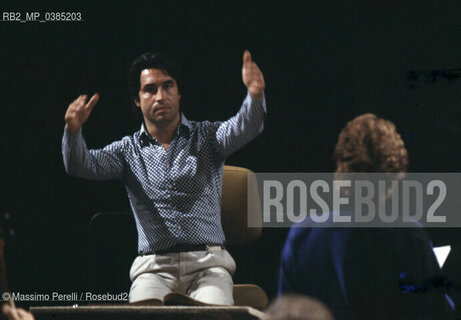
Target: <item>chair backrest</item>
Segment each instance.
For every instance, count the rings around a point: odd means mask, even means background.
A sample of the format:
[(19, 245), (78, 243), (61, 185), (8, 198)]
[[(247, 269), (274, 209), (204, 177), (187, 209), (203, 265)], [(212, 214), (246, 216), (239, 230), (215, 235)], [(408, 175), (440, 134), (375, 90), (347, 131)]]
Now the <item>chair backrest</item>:
[[(226, 238), (227, 244), (231, 245), (248, 244), (258, 239), (261, 234), (261, 206), (257, 181), (254, 173), (250, 170), (244, 168), (231, 166), (224, 166), (223, 176), (222, 197), (222, 224)], [(251, 226), (247, 226), (250, 218)], [(252, 201), (248, 202), (249, 194)]]

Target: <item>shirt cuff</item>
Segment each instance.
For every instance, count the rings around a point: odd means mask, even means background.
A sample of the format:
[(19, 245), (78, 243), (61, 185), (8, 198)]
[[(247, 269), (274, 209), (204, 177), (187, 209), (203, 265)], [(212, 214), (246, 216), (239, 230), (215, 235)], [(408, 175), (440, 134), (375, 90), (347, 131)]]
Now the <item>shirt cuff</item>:
[(253, 108), (261, 108), (265, 115), (267, 114), (267, 109), (266, 104), (265, 93), (263, 93), (262, 98), (258, 100), (255, 100), (247, 90), (247, 95), (245, 99), (245, 102)]
[(82, 128), (80, 128), (77, 132), (73, 133), (71, 133), (64, 128), (63, 140), (68, 142), (70, 145), (77, 141), (81, 140), (82, 138)]

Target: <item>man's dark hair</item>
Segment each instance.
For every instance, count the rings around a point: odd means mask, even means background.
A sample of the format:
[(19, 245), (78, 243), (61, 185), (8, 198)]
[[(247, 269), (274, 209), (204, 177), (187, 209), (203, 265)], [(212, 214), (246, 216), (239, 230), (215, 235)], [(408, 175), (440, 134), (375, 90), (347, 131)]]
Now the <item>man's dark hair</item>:
[(149, 69), (157, 69), (161, 70), (166, 74), (172, 77), (176, 82), (179, 90), (180, 87), (179, 84), (181, 81), (181, 69), (178, 63), (171, 57), (165, 53), (152, 53), (148, 52), (143, 54), (134, 60), (134, 61), (130, 67), (128, 77), (129, 87), (129, 91), (131, 98), (135, 101), (139, 101), (140, 79), (140, 75), (142, 70)]

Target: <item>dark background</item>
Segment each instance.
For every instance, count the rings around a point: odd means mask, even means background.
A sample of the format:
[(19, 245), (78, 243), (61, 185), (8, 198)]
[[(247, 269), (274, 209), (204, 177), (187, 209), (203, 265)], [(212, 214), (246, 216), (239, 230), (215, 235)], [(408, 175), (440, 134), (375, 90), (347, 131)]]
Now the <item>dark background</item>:
[[(410, 154), (410, 172), (458, 172), (460, 163), (461, 81), (436, 71), (461, 68), (461, 5), (459, 1), (370, 2), (348, 1), (153, 1), (144, 4), (113, 1), (64, 1), (59, 5), (44, 1), (1, 3), (2, 12), (60, 11), (81, 12), (85, 21), (36, 23), (0, 22), (1, 194), (0, 210), (10, 213), (15, 236), (7, 238), (7, 266), (12, 290), (27, 293), (86, 291), (90, 286), (91, 265), (89, 220), (96, 212), (129, 210), (129, 206), (123, 186), (116, 182), (91, 182), (67, 176), (63, 167), (60, 146), (66, 108), (79, 94), (99, 92), (101, 97), (83, 131), (89, 148), (101, 147), (139, 129), (140, 125), (131, 114), (127, 88), (127, 70), (134, 58), (147, 51), (166, 51), (172, 53), (183, 66), (184, 76), (181, 105), (183, 112), (192, 120), (225, 120), (237, 111), (246, 93), (241, 77), (242, 53), (247, 48), (265, 75), (268, 112), (264, 133), (228, 159), (227, 164), (247, 167), (256, 172), (331, 172), (334, 168), (332, 153), (340, 129), (356, 115), (371, 112), (393, 121), (402, 135)], [(278, 260), (287, 229), (265, 229), (257, 247), (258, 271), (254, 280), (266, 290), (271, 297), (275, 294)]]

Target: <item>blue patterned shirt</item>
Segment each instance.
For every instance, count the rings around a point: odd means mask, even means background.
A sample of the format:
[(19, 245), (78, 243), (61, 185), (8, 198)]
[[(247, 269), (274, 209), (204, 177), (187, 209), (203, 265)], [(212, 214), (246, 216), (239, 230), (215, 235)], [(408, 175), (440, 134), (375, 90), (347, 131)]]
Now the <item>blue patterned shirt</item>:
[(248, 93), (239, 112), (227, 121), (221, 122), (197, 122), (187, 120), (183, 113), (175, 135), (167, 150), (154, 138), (150, 136), (142, 124), (140, 131), (110, 144), (102, 149), (88, 150), (80, 129), (74, 135), (64, 130), (62, 145), (63, 160), (67, 173), (78, 177), (98, 180), (117, 179), (122, 181), (126, 188), (138, 231), (138, 250), (141, 254), (153, 251), (165, 250), (177, 244), (224, 244), (225, 238), (221, 224), (221, 211), (222, 177), (224, 162), (227, 157), (248, 142), (262, 131), (266, 108), (265, 99), (255, 102)]

